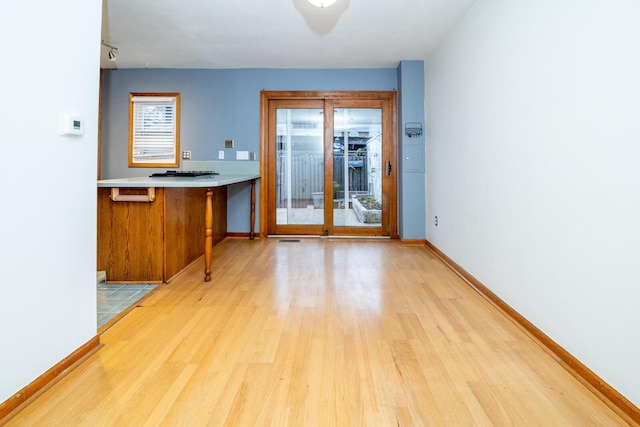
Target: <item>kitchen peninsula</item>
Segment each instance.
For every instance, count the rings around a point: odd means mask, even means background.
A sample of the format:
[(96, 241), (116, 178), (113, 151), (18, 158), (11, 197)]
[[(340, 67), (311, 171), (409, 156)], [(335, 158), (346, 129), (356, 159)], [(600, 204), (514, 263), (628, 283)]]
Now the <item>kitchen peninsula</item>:
[(250, 210), (250, 238), (254, 238), (255, 208), (255, 184), (260, 175), (250, 164), (236, 169), (232, 164), (222, 165), (218, 162), (194, 162), (183, 163), (183, 170), (220, 170), (220, 175), (207, 175), (191, 177), (144, 177), (98, 180), (98, 231), (97, 266), (99, 271), (106, 271), (107, 280), (125, 283), (166, 283), (204, 253), (205, 259), (204, 281), (211, 281), (211, 261), (212, 247), (227, 236), (227, 186), (240, 183), (251, 185), (251, 199), (247, 206)]

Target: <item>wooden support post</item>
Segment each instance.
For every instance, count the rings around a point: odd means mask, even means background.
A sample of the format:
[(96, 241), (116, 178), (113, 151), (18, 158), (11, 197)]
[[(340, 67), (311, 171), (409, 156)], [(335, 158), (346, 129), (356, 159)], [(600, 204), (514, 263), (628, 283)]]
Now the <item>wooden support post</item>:
[(253, 240), (255, 237), (254, 227), (255, 223), (255, 205), (256, 201), (255, 186), (256, 180), (252, 178), (251, 183), (251, 199), (250, 222), (250, 240)]
[(206, 191), (205, 216), (205, 278), (205, 282), (209, 282), (211, 279), (211, 262), (213, 239), (213, 188), (207, 188)]

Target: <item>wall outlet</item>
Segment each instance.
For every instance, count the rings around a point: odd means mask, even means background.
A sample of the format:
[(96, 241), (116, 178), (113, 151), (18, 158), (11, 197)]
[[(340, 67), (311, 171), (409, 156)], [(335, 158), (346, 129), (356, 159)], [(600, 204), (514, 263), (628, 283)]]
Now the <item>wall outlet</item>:
[(185, 150), (187, 151), (182, 151), (182, 159), (191, 159), (191, 151)]
[(220, 150), (218, 154), (218, 159), (220, 159), (220, 160), (224, 159), (224, 151)]
[(435, 216), (435, 221), (434, 221), (436, 228), (438, 225), (438, 216)]

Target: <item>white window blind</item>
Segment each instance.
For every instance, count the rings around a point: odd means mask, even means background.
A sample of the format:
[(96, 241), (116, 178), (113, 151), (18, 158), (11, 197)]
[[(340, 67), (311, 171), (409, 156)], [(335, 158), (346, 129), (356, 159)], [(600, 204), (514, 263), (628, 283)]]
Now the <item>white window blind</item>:
[(176, 162), (178, 141), (177, 120), (177, 96), (131, 96), (132, 108), (132, 130), (131, 159), (133, 164), (172, 164)]

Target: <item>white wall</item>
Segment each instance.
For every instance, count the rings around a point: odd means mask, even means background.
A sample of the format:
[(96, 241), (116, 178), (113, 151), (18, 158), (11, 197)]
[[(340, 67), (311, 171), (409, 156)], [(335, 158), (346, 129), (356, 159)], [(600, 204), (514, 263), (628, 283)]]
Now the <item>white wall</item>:
[[(0, 403), (5, 400), (96, 335), (96, 172), (101, 0), (36, 0), (25, 2), (4, 2), (0, 15), (0, 54), (2, 58), (2, 71), (0, 75), (0, 142), (2, 161), (0, 174)], [(58, 136), (58, 113), (62, 111), (76, 112), (84, 119), (85, 134), (79, 137)]]
[[(479, 0), (427, 62), (427, 157), (428, 237), (430, 241), (634, 403), (640, 406), (640, 270), (640, 24), (640, 2), (633, 0)], [(440, 225), (433, 226), (436, 214)]]

